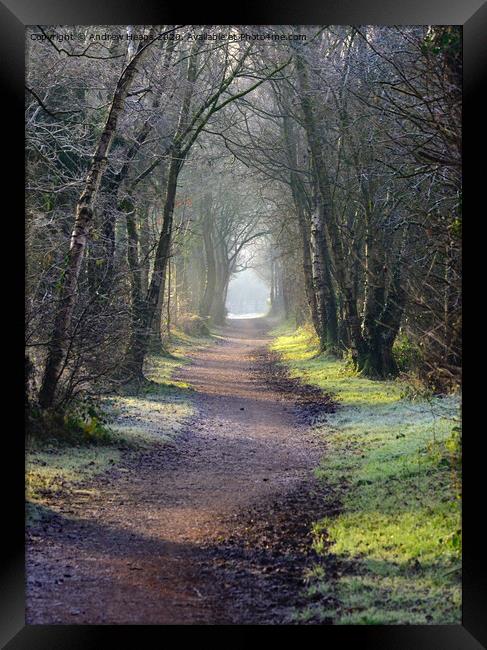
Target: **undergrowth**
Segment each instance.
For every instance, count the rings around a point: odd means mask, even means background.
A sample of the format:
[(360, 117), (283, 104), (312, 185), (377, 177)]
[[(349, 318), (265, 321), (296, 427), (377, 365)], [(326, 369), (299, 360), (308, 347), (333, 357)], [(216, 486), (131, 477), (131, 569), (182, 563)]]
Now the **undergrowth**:
[(28, 434), (26, 442), (26, 493), (28, 519), (38, 518), (45, 504), (53, 502), (60, 494), (79, 489), (80, 484), (120, 463), (124, 452), (143, 451), (172, 440), (179, 432), (192, 411), (189, 384), (172, 378), (173, 373), (188, 361), (187, 353), (196, 347), (209, 344), (208, 337), (192, 337), (175, 330), (170, 355), (150, 355), (144, 372), (149, 381), (136, 391), (124, 390), (97, 400), (86, 397), (70, 404), (67, 410), (43, 413), (34, 409), (29, 413)]

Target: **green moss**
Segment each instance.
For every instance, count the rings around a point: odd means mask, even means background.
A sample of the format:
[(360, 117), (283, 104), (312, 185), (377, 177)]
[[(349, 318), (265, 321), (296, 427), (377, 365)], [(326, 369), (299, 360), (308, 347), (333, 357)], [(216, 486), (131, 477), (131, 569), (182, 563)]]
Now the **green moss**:
[[(342, 361), (318, 355), (317, 341), (309, 330), (302, 328), (296, 332), (282, 331), (272, 345), (294, 374), (334, 395), (340, 405), (336, 413), (327, 415), (317, 426), (327, 441), (327, 452), (315, 474), (330, 486), (328, 499), (332, 504), (340, 503), (340, 513), (314, 523), (314, 548), (319, 554), (334, 553), (343, 571), (333, 583), (333, 616), (328, 605), (314, 604), (305, 609), (304, 616), (316, 620), (332, 619), (336, 624), (455, 624), (460, 622), (460, 565), (458, 537), (460, 526), (460, 506), (452, 462), (445, 462), (458, 416), (459, 396), (448, 396), (412, 401), (406, 398), (407, 387), (398, 381), (372, 381), (361, 377)], [(326, 601), (331, 583), (318, 571), (310, 577), (310, 589), (321, 592)]]

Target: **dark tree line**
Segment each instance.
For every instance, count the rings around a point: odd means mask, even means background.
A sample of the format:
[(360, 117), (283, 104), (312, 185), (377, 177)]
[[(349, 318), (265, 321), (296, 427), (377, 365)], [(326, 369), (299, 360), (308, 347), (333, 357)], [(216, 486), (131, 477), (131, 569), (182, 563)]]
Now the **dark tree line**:
[[(406, 28), (330, 27), (325, 29), (307, 28), (308, 41), (291, 43), (292, 62), (283, 79), (271, 81), (256, 100), (246, 102), (247, 119), (245, 127), (221, 134), (236, 155), (243, 151), (248, 165), (257, 167), (263, 176), (278, 182), (287, 191), (282, 228), (288, 230), (288, 238), (278, 235), (283, 259), (289, 260), (289, 242), (297, 236), (301, 242), (301, 268), (308, 315), (318, 335), (322, 351), (340, 355), (349, 351), (358, 370), (371, 377), (384, 378), (399, 372), (393, 348), (399, 333), (406, 335), (418, 359), (418, 369), (425, 380), (437, 385), (458, 384), (461, 362), (461, 286), (460, 279), (461, 167), (461, 34), (457, 27)], [(248, 127), (252, 119), (260, 128)]]

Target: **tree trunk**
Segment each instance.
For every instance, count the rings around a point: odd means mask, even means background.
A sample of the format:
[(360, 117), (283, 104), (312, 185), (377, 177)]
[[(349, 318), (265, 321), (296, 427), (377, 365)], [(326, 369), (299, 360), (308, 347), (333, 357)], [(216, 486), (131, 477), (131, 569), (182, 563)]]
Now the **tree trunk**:
[(275, 289), (275, 278), (274, 259), (271, 259), (271, 275), (270, 298), (270, 313), (273, 314), (275, 309), (275, 296), (276, 298)]
[(150, 243), (149, 220), (149, 211), (144, 211), (139, 220), (139, 241), (140, 257), (141, 279), (141, 287), (142, 295), (146, 295), (148, 290), (149, 280), (150, 261), (149, 259)]
[(317, 200), (311, 216), (311, 233), (310, 240), (312, 275), (315, 296), (318, 325), (318, 335), (320, 342), (320, 352), (326, 351), (332, 354), (338, 354), (338, 329), (335, 297), (332, 284), (324, 232), (325, 228), (323, 218), (322, 206)]
[(320, 332), (320, 323), (317, 302), (313, 282), (313, 274), (311, 256), (311, 246), (307, 223), (302, 223), (300, 219), (300, 229), (302, 241), (303, 274), (307, 301), (310, 311), (313, 326), (317, 334)]
[(167, 340), (170, 341), (171, 335), (171, 302), (172, 280), (172, 266), (171, 259), (169, 256), (167, 267), (167, 279), (168, 277), (167, 286), (167, 294), (166, 317), (166, 322)]
[(206, 262), (206, 279), (204, 292), (199, 309), (199, 315), (205, 319), (209, 318), (215, 298), (216, 280), (216, 270), (215, 255), (213, 241), (211, 217), (207, 215), (203, 223), (203, 238)]
[[(359, 357), (358, 368), (362, 374), (371, 378), (383, 379), (397, 375), (398, 369), (393, 353), (393, 345), (399, 331), (406, 300), (406, 293), (401, 283), (402, 271), (407, 243), (408, 233), (407, 228), (403, 233), (397, 262), (395, 266), (387, 293), (387, 300), (376, 317), (368, 323), (368, 337), (364, 340), (365, 344)], [(374, 315), (378, 310), (378, 303), (381, 298), (377, 299), (373, 309)], [(382, 296), (381, 280), (376, 291)]]
[(310, 238), (313, 275), (319, 324), (320, 349), (338, 353), (338, 328), (335, 296), (331, 276), (332, 250), (335, 273), (340, 286), (345, 289), (345, 310), (352, 329), (360, 333), (358, 316), (353, 309), (353, 303), (350, 299), (351, 279), (347, 273), (347, 262), (337, 226), (334, 220), (329, 182), (321, 136), (316, 122), (313, 98), (310, 93), (308, 77), (307, 64), (301, 52), (297, 50), (295, 57), (295, 62), (300, 90), (300, 98), (304, 121), (304, 126), (311, 152), (312, 166), (316, 185), (311, 218), (311, 234)]
[(164, 305), (164, 295), (162, 290), (159, 295), (156, 309), (154, 315), (151, 334), (151, 347), (155, 352), (159, 352), (164, 350), (163, 334), (162, 333), (163, 321), (162, 317)]
[(193, 43), (191, 53), (188, 59), (186, 90), (183, 97), (177, 126), (172, 145), (167, 178), (166, 191), (163, 213), (163, 223), (153, 264), (153, 269), (145, 304), (142, 329), (136, 333), (137, 340), (131, 343), (127, 352), (129, 366), (136, 377), (143, 375), (143, 363), (148, 350), (154, 326), (154, 321), (164, 296), (166, 272), (172, 238), (173, 220), (178, 177), (190, 147), (182, 148), (182, 140), (186, 134), (194, 86), (197, 74), (196, 58), (203, 41), (199, 40)]
[[(365, 226), (366, 230), (364, 255), (365, 259), (364, 296), (362, 322), (363, 348), (358, 361), (358, 370), (362, 371), (364, 375), (379, 379), (382, 375), (382, 341), (380, 319), (381, 314), (384, 308), (386, 280), (385, 262), (382, 238), (379, 243), (379, 228), (373, 227), (374, 218), (369, 209), (365, 210)], [(370, 201), (366, 200), (366, 204), (370, 205)]]
[(151, 279), (143, 310), (142, 325), (134, 333), (127, 354), (127, 367), (135, 377), (143, 377), (143, 363), (148, 350), (157, 311), (160, 305), (161, 296), (164, 296), (166, 270), (168, 261), (171, 242), (174, 207), (177, 188), (177, 181), (182, 162), (179, 150), (175, 149), (172, 153), (167, 183), (166, 196), (163, 215), (163, 225), (155, 255)]
[(224, 325), (226, 317), (226, 300), (229, 280), (229, 276), (225, 270), (221, 270), (221, 275), (216, 287), (211, 316), (212, 314), (212, 321), (217, 325)]
[(61, 280), (59, 303), (49, 344), (44, 374), (39, 395), (39, 402), (42, 408), (50, 408), (53, 404), (56, 391), (66, 360), (67, 344), (76, 302), (78, 280), (86, 247), (99, 187), (107, 164), (107, 158), (116, 130), (119, 117), (123, 110), (125, 99), (136, 73), (136, 63), (141, 52), (145, 50), (145, 46), (139, 46), (139, 50), (125, 68), (117, 84), (108, 117), (100, 137), (86, 180), (85, 185), (76, 205), (74, 225), (64, 274)]
[(221, 244), (216, 247), (216, 278), (214, 298), (211, 313), (211, 320), (217, 325), (222, 325), (225, 323), (226, 313), (226, 299), (229, 281), (231, 272), (225, 251), (223, 249)]
[[(145, 304), (142, 289), (142, 274), (138, 250), (138, 239), (135, 215), (135, 208), (132, 202), (126, 199), (123, 204), (126, 219), (127, 235), (127, 257), (130, 273), (131, 295), (131, 334), (130, 349), (134, 350), (138, 347), (140, 337), (144, 324), (144, 320)], [(134, 360), (138, 357), (135, 353), (133, 358), (129, 359), (124, 365), (124, 371), (136, 376), (140, 380), (141, 374)]]
[(115, 227), (117, 206), (118, 176), (106, 171), (100, 185), (100, 191), (106, 195), (105, 200), (107, 204), (103, 212), (97, 213), (96, 209), (93, 214), (92, 232), (96, 232), (96, 239), (93, 234), (89, 244), (90, 250), (88, 268), (88, 276), (91, 296), (93, 300), (106, 300), (113, 290), (113, 279), (115, 248)]
[(296, 148), (295, 135), (292, 123), (287, 114), (289, 109), (287, 96), (283, 106), (284, 115), (283, 120), (284, 137), (290, 172), (290, 177), (289, 181), (301, 236), (302, 244), (302, 248), (303, 270), (306, 296), (310, 311), (313, 325), (318, 336), (322, 327), (319, 316), (316, 296), (313, 283), (313, 272), (311, 254), (310, 227), (310, 221), (306, 215), (305, 200), (304, 191), (300, 177), (296, 171), (298, 167)]

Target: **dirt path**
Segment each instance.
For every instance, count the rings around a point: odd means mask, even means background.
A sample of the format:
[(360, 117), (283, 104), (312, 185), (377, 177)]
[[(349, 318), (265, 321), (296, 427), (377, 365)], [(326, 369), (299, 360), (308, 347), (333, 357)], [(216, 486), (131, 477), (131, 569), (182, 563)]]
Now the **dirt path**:
[(224, 338), (215, 345), (194, 354), (193, 363), (180, 371), (177, 378), (187, 380), (195, 389), (196, 414), (174, 444), (133, 458), (89, 484), (93, 492), (72, 494), (50, 521), (29, 533), (27, 551), (27, 623), (103, 624), (120, 623), (170, 624), (283, 623), (299, 593), (310, 519), (319, 513), (319, 497), (311, 475), (324, 451), (323, 442), (297, 418), (292, 402), (257, 373), (252, 353), (267, 343), (265, 320), (234, 320), (222, 333)]

